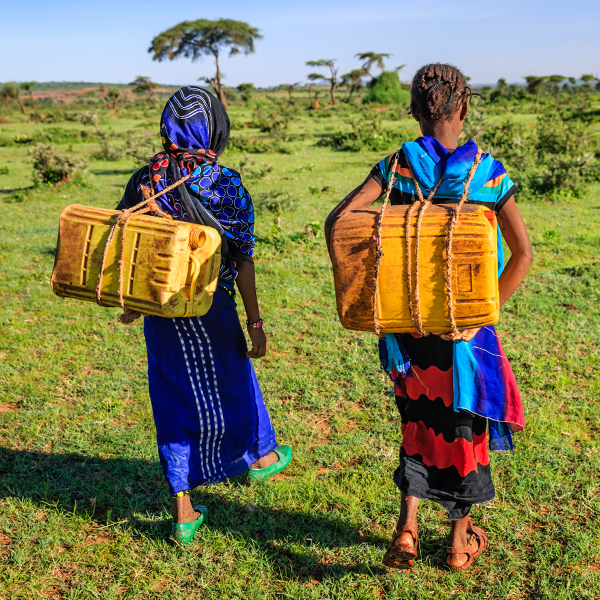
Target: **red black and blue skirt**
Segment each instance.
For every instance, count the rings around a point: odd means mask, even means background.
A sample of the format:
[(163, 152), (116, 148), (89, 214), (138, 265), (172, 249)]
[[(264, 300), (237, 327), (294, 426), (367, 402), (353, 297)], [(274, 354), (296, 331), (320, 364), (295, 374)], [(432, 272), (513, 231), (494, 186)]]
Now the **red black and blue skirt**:
[(494, 500), (495, 492), (490, 469), (487, 438), (487, 419), (470, 413), (455, 411), (453, 405), (453, 344), (434, 335), (421, 337), (416, 334), (403, 334), (401, 340), (411, 361), (412, 377), (397, 378), (395, 388), (396, 402), (400, 412), (403, 439), (400, 451), (400, 463), (394, 474), (394, 481), (402, 492), (415, 497), (434, 501), (446, 509), (450, 520), (458, 520), (468, 515), (472, 505)]

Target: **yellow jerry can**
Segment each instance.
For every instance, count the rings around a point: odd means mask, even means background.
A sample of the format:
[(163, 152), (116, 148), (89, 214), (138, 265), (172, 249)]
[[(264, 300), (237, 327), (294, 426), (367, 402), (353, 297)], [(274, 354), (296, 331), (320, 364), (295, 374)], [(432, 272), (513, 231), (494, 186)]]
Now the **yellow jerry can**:
[[(453, 233), (451, 281), (455, 322), (459, 329), (479, 327), (496, 323), (499, 316), (499, 302), (497, 268), (497, 229), (495, 213), (480, 205), (466, 203), (462, 206), (458, 223)], [(381, 207), (348, 211), (336, 220), (331, 235), (331, 251), (338, 313), (343, 327), (353, 330), (374, 331), (373, 300), (376, 254), (377, 224)], [(381, 333), (405, 333), (417, 331), (410, 315), (407, 269), (406, 222), (409, 205), (387, 206), (383, 220), (381, 240), (383, 255), (380, 269), (378, 290), (375, 299)], [(413, 308), (415, 296), (419, 297), (423, 330), (428, 332), (449, 331), (451, 327), (444, 274), (445, 269), (447, 228), (457, 205), (429, 205), (421, 222), (418, 270), (418, 294), (413, 292)], [(411, 273), (414, 287), (417, 262), (415, 246), (417, 213), (415, 209), (410, 220)]]
[[(124, 241), (122, 237), (123, 226), (119, 225), (107, 255), (102, 279), (101, 304), (107, 306), (119, 306), (119, 261), (121, 257), (121, 243), (125, 244), (122, 269), (124, 306), (144, 314), (164, 317), (201, 316), (209, 310), (217, 284), (221, 261), (221, 237), (215, 229), (181, 221), (144, 215), (134, 216), (129, 220)], [(64, 208), (60, 218), (57, 251), (51, 282), (52, 290), (59, 296), (96, 302), (96, 290), (106, 243), (118, 211), (75, 205)]]

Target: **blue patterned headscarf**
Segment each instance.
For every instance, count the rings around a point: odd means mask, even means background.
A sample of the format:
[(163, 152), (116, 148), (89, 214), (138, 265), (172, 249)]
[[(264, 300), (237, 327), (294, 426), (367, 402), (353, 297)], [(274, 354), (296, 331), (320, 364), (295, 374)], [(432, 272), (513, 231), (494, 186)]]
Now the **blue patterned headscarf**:
[(237, 172), (219, 165), (217, 159), (229, 142), (230, 122), (222, 103), (206, 90), (192, 86), (186, 86), (177, 91), (168, 101), (162, 113), (160, 131), (164, 151), (151, 158), (148, 170), (142, 181), (142, 185), (150, 185), (156, 194), (190, 173), (190, 178), (182, 185), (158, 197), (156, 201), (162, 210), (181, 220), (212, 226), (220, 232), (223, 240), (222, 251), (235, 260), (244, 260), (252, 255), (254, 246), (253, 226), (254, 214), (251, 199)]

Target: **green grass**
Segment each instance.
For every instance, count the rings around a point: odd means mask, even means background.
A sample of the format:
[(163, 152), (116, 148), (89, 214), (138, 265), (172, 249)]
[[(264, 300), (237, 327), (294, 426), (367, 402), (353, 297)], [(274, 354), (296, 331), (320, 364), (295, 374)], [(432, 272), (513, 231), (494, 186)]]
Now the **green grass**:
[[(419, 514), (421, 546), (415, 569), (409, 573), (388, 572), (380, 563), (399, 511), (399, 493), (392, 481), (401, 437), (399, 419), (384, 375), (379, 371), (375, 336), (342, 330), (337, 318), (330, 265), (321, 234), (305, 236), (309, 223), (322, 222), (333, 206), (364, 178), (384, 153), (344, 153), (313, 146), (317, 135), (343, 127), (347, 117), (336, 113), (329, 118), (303, 116), (294, 121), (293, 132), (313, 135), (290, 143), (293, 154), (252, 155), (254, 171), (273, 165), (273, 170), (246, 183), (257, 199), (259, 244), (257, 251), (258, 286), (270, 353), (255, 365), (280, 441), (294, 446), (294, 459), (286, 472), (263, 487), (247, 487), (237, 480), (193, 492), (193, 501), (207, 505), (211, 514), (191, 547), (177, 548), (166, 541), (170, 523), (170, 501), (158, 462), (147, 386), (145, 349), (140, 322), (128, 328), (116, 323), (117, 311), (55, 297), (49, 289), (59, 212), (69, 203), (114, 207), (133, 168), (133, 161), (91, 162), (85, 185), (32, 188), (26, 145), (0, 146), (0, 166), (9, 166), (9, 174), (0, 175), (0, 301), (0, 598), (63, 598), (426, 599), (475, 598), (590, 599), (600, 597), (600, 309), (600, 187), (591, 188), (584, 198), (561, 204), (541, 203), (520, 205), (534, 244), (536, 262), (524, 285), (505, 306), (498, 328), (523, 394), (527, 429), (516, 437), (516, 453), (491, 456), (497, 499), (472, 511), (490, 535), (490, 547), (469, 573), (455, 574), (445, 571), (446, 513), (436, 505), (423, 502)], [(267, 209), (268, 195), (286, 193), (279, 239), (271, 235), (276, 214)], [(137, 124), (129, 117), (104, 117), (114, 131), (129, 131)], [(44, 125), (2, 124), (2, 133), (24, 133)], [(233, 123), (250, 121), (252, 110), (233, 108)], [(226, 154), (221, 162), (235, 167), (247, 159), (241, 154)], [(77, 144), (73, 151), (91, 152), (93, 144)], [(254, 130), (235, 131), (235, 135), (260, 136)], [(402, 127), (411, 121), (389, 121), (389, 127)]]

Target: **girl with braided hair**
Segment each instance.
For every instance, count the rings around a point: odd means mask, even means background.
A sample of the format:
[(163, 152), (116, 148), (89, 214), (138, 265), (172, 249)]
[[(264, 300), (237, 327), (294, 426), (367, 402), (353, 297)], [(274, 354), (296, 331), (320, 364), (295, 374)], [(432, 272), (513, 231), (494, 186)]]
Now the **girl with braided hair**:
[[(386, 566), (403, 569), (412, 568), (417, 552), (417, 509), (421, 499), (433, 500), (446, 509), (451, 525), (447, 551), (447, 565), (454, 571), (466, 570), (487, 545), (487, 535), (468, 518), (472, 505), (491, 501), (496, 496), (489, 463), (488, 446), (492, 450), (513, 450), (511, 433), (522, 430), (524, 423), (523, 407), (514, 376), (494, 328), (485, 327), (458, 332), (437, 332), (433, 335), (387, 334), (379, 342), (381, 365), (390, 374), (401, 419), (403, 437), (400, 452), (400, 462), (393, 479), (401, 491), (400, 515), (390, 547), (383, 560)], [(480, 151), (473, 139), (459, 147), (459, 140), (472, 94), (461, 71), (447, 64), (430, 64), (421, 68), (414, 77), (411, 89), (411, 111), (423, 135), (376, 165), (363, 183), (346, 197), (329, 215), (324, 229), (329, 247), (334, 220), (349, 211), (367, 208), (380, 198), (393, 179), (389, 200), (394, 205), (411, 204), (419, 200), (419, 194), (432, 195), (432, 203), (452, 204), (460, 202), (471, 167), (475, 169), (468, 187), (468, 202), (485, 205), (498, 216), (498, 268), (500, 305), (504, 304), (522, 282), (532, 263), (533, 257), (527, 231), (514, 199), (516, 188), (501, 162)], [(512, 252), (510, 260), (504, 265), (502, 236)]]

